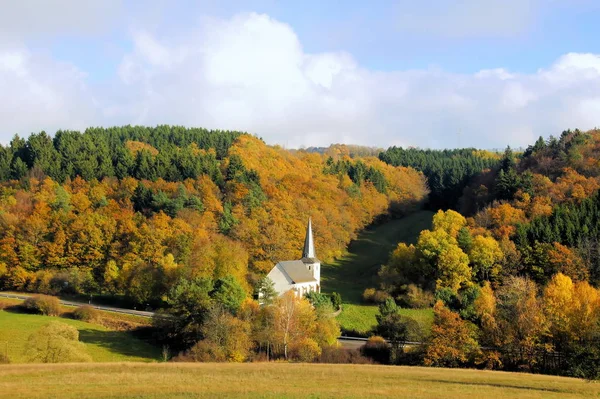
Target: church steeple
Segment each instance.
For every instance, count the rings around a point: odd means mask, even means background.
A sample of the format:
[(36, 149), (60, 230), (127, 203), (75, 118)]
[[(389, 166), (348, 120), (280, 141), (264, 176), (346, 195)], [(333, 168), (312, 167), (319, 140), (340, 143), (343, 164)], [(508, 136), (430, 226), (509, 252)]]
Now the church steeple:
[(316, 258), (314, 243), (312, 231), (312, 226), (310, 216), (309, 218), (306, 233), (305, 241), (304, 246), (302, 257), (305, 258), (311, 259), (312, 258)]

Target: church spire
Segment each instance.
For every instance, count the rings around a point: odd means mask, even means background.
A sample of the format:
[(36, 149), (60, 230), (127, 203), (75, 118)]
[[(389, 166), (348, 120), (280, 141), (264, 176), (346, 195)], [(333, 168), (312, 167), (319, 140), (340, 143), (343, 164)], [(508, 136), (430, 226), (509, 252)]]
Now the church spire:
[(312, 226), (310, 216), (309, 218), (306, 233), (304, 248), (302, 256), (304, 258), (316, 258), (314, 243), (312, 231)]

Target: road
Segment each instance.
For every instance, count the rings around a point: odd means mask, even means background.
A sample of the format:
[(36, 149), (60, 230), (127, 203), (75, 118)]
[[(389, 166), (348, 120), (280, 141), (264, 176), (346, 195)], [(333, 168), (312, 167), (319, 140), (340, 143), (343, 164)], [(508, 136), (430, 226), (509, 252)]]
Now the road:
[[(130, 309), (118, 308), (114, 307), (97, 305), (81, 302), (72, 301), (60, 300), (60, 304), (65, 306), (76, 307), (87, 305), (91, 306), (96, 309), (106, 311), (125, 314), (133, 315), (143, 317), (150, 318), (154, 316), (154, 312), (134, 310)], [(0, 297), (24, 300), (30, 297), (31, 295), (0, 292)]]
[[(150, 318), (154, 316), (154, 312), (136, 310), (120, 308), (90, 304), (82, 302), (60, 300), (61, 305), (73, 307), (77, 307), (87, 305), (99, 310), (132, 315)], [(367, 340), (366, 338), (342, 336), (338, 338), (338, 341), (343, 348), (350, 349), (357, 349), (364, 345)], [(23, 300), (28, 298), (32, 295), (0, 292), (0, 297)], [(410, 342), (405, 345), (421, 345), (421, 343), (415, 342)]]

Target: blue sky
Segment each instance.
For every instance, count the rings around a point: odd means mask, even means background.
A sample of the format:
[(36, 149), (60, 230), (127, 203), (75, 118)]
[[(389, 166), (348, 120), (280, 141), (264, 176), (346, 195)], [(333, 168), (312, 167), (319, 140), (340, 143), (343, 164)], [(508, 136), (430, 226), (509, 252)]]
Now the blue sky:
[(382, 146), (405, 145), (440, 148), (469, 145), (486, 148), (526, 145), (540, 135), (559, 134), (564, 128), (595, 128), (600, 110), (600, 47), (597, 39), (600, 3), (588, 0), (482, 0), (413, 2), (409, 1), (214, 1), (112, 0), (83, 2), (72, 0), (0, 0), (0, 92), (0, 141), (5, 142), (16, 133), (26, 135), (35, 130), (80, 129), (93, 125), (168, 123), (250, 131), (264, 137), (268, 142), (297, 147), (343, 142)]

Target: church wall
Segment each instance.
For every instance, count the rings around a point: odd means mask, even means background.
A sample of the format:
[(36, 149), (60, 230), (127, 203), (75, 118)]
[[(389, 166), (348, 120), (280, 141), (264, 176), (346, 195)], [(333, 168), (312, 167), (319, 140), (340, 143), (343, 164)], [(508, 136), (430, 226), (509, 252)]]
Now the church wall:
[(274, 289), (281, 295), (287, 291), (292, 288), (292, 282), (286, 274), (276, 266), (271, 271), (267, 276), (273, 281), (274, 285)]

